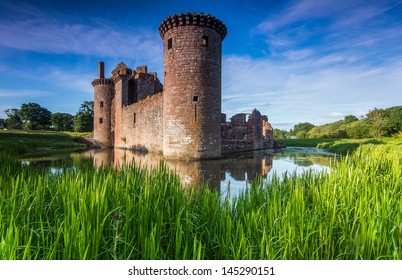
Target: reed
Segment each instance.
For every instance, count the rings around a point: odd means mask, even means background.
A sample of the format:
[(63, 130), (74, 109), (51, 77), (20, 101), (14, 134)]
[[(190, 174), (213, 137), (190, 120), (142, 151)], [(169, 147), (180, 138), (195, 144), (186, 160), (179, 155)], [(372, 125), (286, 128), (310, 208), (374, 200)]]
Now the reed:
[(300, 176), (288, 175), (280, 179), (275, 177), (268, 181), (257, 179), (239, 196), (232, 198), (209, 189), (207, 185), (194, 188), (184, 188), (176, 175), (168, 170), (162, 161), (155, 170), (147, 170), (137, 166), (125, 166), (115, 169), (106, 166), (98, 169), (91, 166), (84, 166), (78, 169), (66, 168), (54, 175), (48, 169), (22, 166), (16, 158), (6, 151), (0, 152), (0, 250), (0, 259), (225, 259), (402, 259), (402, 150), (396, 146), (382, 145), (364, 145), (354, 153), (335, 162), (331, 172), (319, 174), (308, 172)]

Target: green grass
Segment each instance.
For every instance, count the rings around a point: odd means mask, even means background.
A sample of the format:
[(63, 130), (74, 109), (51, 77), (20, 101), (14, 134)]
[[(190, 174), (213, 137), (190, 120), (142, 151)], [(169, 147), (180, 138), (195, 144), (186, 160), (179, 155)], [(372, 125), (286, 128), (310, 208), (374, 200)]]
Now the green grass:
[(343, 139), (321, 138), (314, 138), (310, 139), (284, 139), (283, 141), (287, 147), (314, 147), (327, 150), (327, 151), (331, 152), (345, 155), (351, 153), (355, 151), (362, 145), (372, 144), (379, 145), (385, 144), (396, 145), (402, 145), (402, 138), (390, 138), (368, 139)]
[(274, 178), (267, 183), (260, 179), (254, 181), (246, 191), (231, 201), (205, 186), (183, 189), (178, 177), (169, 171), (163, 163), (153, 170), (144, 170), (134, 166), (125, 166), (119, 169), (106, 167), (98, 169), (88, 165), (77, 169), (65, 168), (59, 175), (51, 174), (48, 170), (21, 165), (15, 157), (4, 151), (0, 153), (0, 259), (341, 259), (402, 259), (402, 146), (372, 145), (360, 146), (353, 154), (342, 158), (329, 174), (306, 173), (301, 176), (288, 176), (281, 180)]
[(45, 131), (0, 131), (0, 149), (6, 149), (18, 153), (23, 153), (28, 151), (37, 150), (61, 149), (72, 148), (82, 148), (86, 145), (74, 141), (76, 136), (70, 136), (69, 134), (57, 132)]
[(285, 143), (287, 147), (313, 147), (313, 148), (317, 147), (318, 144), (325, 142), (331, 143), (336, 141), (338, 139), (326, 138), (314, 138), (310, 139), (280, 139), (280, 141)]

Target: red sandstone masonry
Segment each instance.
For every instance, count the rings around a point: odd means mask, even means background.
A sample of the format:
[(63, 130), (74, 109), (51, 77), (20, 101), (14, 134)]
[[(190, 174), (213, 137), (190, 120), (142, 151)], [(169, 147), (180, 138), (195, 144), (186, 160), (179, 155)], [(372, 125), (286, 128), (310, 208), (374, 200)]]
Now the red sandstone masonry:
[(119, 147), (143, 151), (148, 151), (162, 154), (163, 150), (163, 119), (162, 112), (163, 114), (162, 105), (163, 95), (161, 94), (154, 95), (131, 105), (123, 107), (122, 113), (121, 134), (121, 141)]
[(114, 97), (114, 82), (110, 79), (100, 78), (93, 81), (94, 91), (94, 144), (98, 146), (109, 147), (113, 147), (113, 136), (111, 132), (112, 120), (111, 122), (112, 110), (112, 101)]
[(164, 89), (163, 108), (164, 124), (163, 151), (165, 157), (180, 158), (219, 158), (221, 154), (221, 59), (222, 41), (226, 34), (226, 27), (217, 19), (209, 15), (187, 14), (167, 18), (161, 25), (159, 30), (164, 42)]

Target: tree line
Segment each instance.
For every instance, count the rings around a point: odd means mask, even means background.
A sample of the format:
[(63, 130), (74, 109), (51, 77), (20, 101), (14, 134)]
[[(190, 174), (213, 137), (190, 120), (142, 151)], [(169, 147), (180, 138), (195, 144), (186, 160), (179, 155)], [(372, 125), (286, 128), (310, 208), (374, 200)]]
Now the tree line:
[(47, 109), (36, 103), (23, 103), (19, 109), (15, 108), (7, 109), (4, 111), (7, 117), (6, 119), (0, 121), (0, 126), (8, 129), (41, 130), (71, 131), (82, 132), (89, 132), (93, 131), (93, 101), (84, 101), (81, 105), (76, 115), (72, 115), (67, 113), (58, 113), (60, 112), (52, 113)]
[(307, 122), (297, 124), (289, 131), (277, 129), (274, 129), (274, 139), (294, 138), (346, 138), (357, 139), (368, 138), (389, 137), (397, 135), (402, 136), (402, 106), (395, 106), (390, 108), (382, 109), (375, 108), (364, 116), (360, 117), (360, 119), (352, 115), (347, 116), (342, 120), (327, 124), (315, 126), (314, 124)]

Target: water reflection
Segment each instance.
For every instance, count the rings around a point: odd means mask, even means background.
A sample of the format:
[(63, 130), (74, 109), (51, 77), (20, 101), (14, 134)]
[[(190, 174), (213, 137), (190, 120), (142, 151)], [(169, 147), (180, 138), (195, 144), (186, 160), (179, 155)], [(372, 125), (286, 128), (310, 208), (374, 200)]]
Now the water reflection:
[[(279, 152), (270, 150), (252, 152), (234, 156), (230, 158), (215, 160), (191, 161), (179, 161), (165, 160), (166, 165), (170, 170), (174, 170), (180, 177), (182, 182), (186, 185), (199, 185), (203, 182), (207, 182), (212, 188), (223, 192), (227, 191), (230, 184), (230, 194), (236, 194), (245, 188), (249, 182), (253, 181), (258, 176), (265, 178), (269, 178), (275, 175), (280, 177), (285, 173), (294, 173), (299, 174), (311, 169), (318, 172), (328, 172), (330, 163), (334, 155), (317, 149), (305, 148), (288, 148)], [(129, 150), (113, 149), (91, 149), (91, 150), (76, 152), (67, 152), (48, 155), (36, 155), (27, 157), (23, 159), (23, 163), (42, 167), (49, 167), (53, 173), (57, 173), (61, 169), (67, 167), (78, 168), (84, 164), (92, 164), (97, 167), (108, 165), (116, 167), (126, 164), (133, 164), (147, 168), (153, 168), (157, 167), (162, 159), (161, 156), (150, 154), (140, 154)]]

